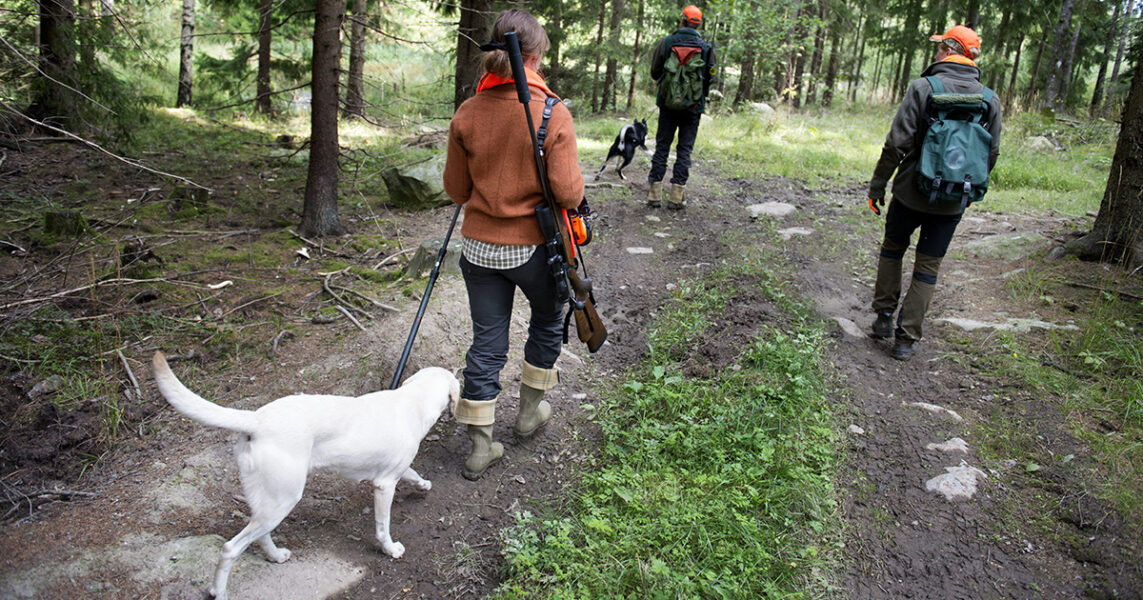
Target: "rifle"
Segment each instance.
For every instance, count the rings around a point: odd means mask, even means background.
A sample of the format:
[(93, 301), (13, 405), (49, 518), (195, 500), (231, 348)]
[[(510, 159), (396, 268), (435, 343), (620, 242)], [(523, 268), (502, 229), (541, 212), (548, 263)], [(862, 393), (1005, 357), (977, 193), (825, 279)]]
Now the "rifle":
[[(516, 32), (507, 32), (504, 37), (519, 101), (523, 105), (531, 138), (535, 163), (545, 201), (535, 207), (548, 257), (548, 264), (555, 282), (558, 298), (569, 305), (569, 311), (565, 321), (564, 341), (567, 341), (569, 320), (574, 318), (579, 339), (586, 344), (590, 352), (595, 353), (607, 339), (606, 328), (596, 310), (592, 287), (592, 282), (582, 261), (582, 253), (577, 251), (577, 241), (571, 230), (568, 212), (558, 206), (552, 194), (543, 159), (542, 149), (538, 142), (529, 104), (531, 99), (518, 38)], [(583, 277), (579, 273), (579, 268), (583, 268)]]

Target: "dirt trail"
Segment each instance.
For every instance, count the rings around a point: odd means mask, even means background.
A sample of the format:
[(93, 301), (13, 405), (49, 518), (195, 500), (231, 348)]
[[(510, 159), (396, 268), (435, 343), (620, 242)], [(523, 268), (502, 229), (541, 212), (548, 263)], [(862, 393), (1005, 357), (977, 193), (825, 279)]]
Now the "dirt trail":
[[(617, 375), (644, 355), (646, 329), (678, 280), (701, 275), (723, 260), (735, 260), (741, 251), (720, 241), (729, 229), (747, 231), (758, 244), (781, 245), (801, 290), (828, 319), (842, 318), (866, 328), (869, 285), (864, 261), (871, 260), (880, 232), (852, 225), (843, 217), (859, 210), (860, 190), (814, 190), (786, 180), (756, 181), (720, 180), (700, 165), (689, 188), (691, 206), (683, 215), (643, 207), (640, 188), (632, 186), (628, 197), (602, 203), (598, 239), (589, 249), (590, 266), (611, 341), (598, 355), (590, 357), (574, 342), (558, 362), (566, 381), (552, 393), (556, 418), (533, 441), (516, 441), (508, 425), (515, 418), (523, 319), (516, 320), (496, 436), (506, 446), (506, 458), (476, 483), (461, 479), (459, 466), (469, 445), (459, 424), (442, 421), (427, 438), (413, 466), (434, 485), (426, 494), (399, 485), (393, 511), (393, 534), (408, 550), (400, 561), (384, 556), (372, 538), (372, 493), (367, 485), (314, 475), (300, 504), (279, 528), (275, 539), (295, 554), (287, 564), (269, 564), (253, 546), (233, 569), (230, 589), (237, 598), (478, 598), (495, 588), (501, 568), (500, 533), (520, 511), (558, 507), (575, 483), (576, 466), (595, 448), (597, 433), (582, 405), (591, 401), (593, 382)], [(1139, 597), (1140, 581), (1116, 552), (1141, 549), (1113, 539), (1114, 531), (1084, 530), (1107, 539), (1104, 563), (1080, 561), (1049, 541), (1008, 535), (1000, 511), (1012, 480), (976, 455), (970, 430), (974, 417), (1007, 384), (945, 354), (940, 327), (929, 324), (929, 336), (912, 362), (892, 362), (883, 342), (835, 331), (836, 342), (828, 358), (839, 378), (840, 429), (857, 424), (865, 433), (846, 433), (847, 465), (839, 485), (847, 528), (842, 587), (851, 598), (1072, 598), (1115, 587), (1123, 597)], [(244, 525), (244, 509), (227, 435), (168, 415), (157, 434), (129, 441), (101, 463), (98, 476), (86, 478), (83, 493), (0, 529), (0, 596), (7, 598), (203, 598), (221, 543)], [(224, 381), (198, 377), (199, 392), (235, 406), (254, 407), (293, 391), (357, 394), (387, 384), (394, 361), (388, 349), (400, 349), (416, 306), (410, 301), (399, 312), (379, 317), (364, 333), (352, 328), (290, 340), (274, 360), (257, 360), (226, 372)], [(424, 365), (460, 366), (469, 333), (462, 281), (447, 274), (437, 285), (407, 374)], [(1004, 263), (968, 268), (949, 260), (932, 315), (952, 314), (996, 298), (1000, 273), (1015, 267)], [(975, 498), (953, 502), (925, 489), (925, 482), (963, 461), (987, 473)], [(431, 215), (405, 215), (400, 226), (410, 240), (439, 235), (450, 208)], [(747, 206), (768, 201), (792, 203), (798, 211), (780, 221), (752, 220)], [(925, 445), (959, 436), (969, 440), (967, 454), (928, 450)], [(957, 410), (965, 422), (901, 403), (922, 402)], [(986, 217), (972, 228), (982, 232), (1007, 230), (1006, 221)], [(795, 225), (813, 232), (784, 239), (775, 230)], [(168, 410), (150, 389), (159, 411)], [(181, 375), (190, 365), (172, 364)], [(1041, 227), (1031, 220), (1016, 227)]]

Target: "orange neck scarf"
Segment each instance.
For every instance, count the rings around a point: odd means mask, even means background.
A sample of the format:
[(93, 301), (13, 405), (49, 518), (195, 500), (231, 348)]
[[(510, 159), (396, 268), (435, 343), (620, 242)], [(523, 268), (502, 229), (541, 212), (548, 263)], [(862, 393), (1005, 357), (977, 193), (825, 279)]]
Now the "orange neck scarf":
[(971, 59), (965, 56), (958, 54), (953, 53), (949, 55), (940, 62), (951, 62), (973, 66), (977, 66), (975, 62)]
[[(510, 77), (505, 78), (491, 72), (487, 72), (481, 78), (478, 84), (477, 93), (502, 85), (515, 82), (514, 78)], [(528, 84), (542, 90), (549, 96), (558, 98), (546, 85), (545, 81), (541, 75), (532, 69), (525, 67), (525, 72)]]

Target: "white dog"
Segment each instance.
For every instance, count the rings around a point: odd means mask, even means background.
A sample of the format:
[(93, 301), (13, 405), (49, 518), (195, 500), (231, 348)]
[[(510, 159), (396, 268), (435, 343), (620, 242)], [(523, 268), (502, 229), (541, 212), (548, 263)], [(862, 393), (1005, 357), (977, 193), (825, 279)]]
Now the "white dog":
[(257, 541), (269, 559), (280, 563), (289, 559), (291, 551), (275, 547), (270, 534), (300, 501), (309, 471), (324, 468), (351, 479), (371, 481), (374, 487), (376, 536), (386, 554), (399, 559), (405, 547), (390, 537), (390, 511), (397, 480), (407, 480), (426, 492), (432, 485), (410, 467), (422, 440), (446, 408), (454, 409), (460, 396), (460, 381), (448, 370), (436, 367), (425, 368), (408, 378), (399, 389), (375, 392), (358, 397), (301, 394), (280, 398), (254, 411), (227, 408), (211, 403), (186, 388), (173, 374), (161, 352), (153, 356), (153, 374), (160, 392), (178, 412), (201, 423), (242, 433), (234, 448), (245, 496), (251, 512), (251, 521), (241, 532), (223, 545), (211, 593), (216, 599), (225, 599), (228, 576), (234, 562), (252, 542)]

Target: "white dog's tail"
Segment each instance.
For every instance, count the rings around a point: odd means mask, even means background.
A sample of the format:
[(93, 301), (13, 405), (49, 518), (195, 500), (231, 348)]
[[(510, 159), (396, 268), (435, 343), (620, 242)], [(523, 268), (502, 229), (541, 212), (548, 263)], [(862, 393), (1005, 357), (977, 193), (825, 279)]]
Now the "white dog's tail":
[(256, 425), (255, 412), (219, 406), (201, 397), (184, 386), (170, 369), (163, 353), (157, 351), (152, 360), (154, 379), (161, 394), (178, 412), (191, 419), (203, 424), (240, 432), (253, 433)]

